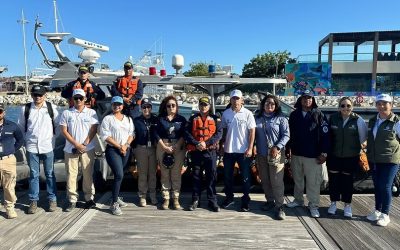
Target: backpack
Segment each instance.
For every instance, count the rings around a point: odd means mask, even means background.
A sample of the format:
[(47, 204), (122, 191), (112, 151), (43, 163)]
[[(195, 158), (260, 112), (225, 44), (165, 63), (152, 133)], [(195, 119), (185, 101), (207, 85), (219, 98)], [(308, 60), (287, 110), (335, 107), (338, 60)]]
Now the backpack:
[[(54, 114), (52, 106), (50, 102), (45, 101), (45, 103), (46, 103), (49, 115), (52, 121), (53, 130), (53, 134), (55, 134)], [(30, 112), (31, 103), (27, 103), (26, 105), (25, 103), (25, 110), (24, 114), (25, 120), (25, 132), (27, 132), (27, 128), (28, 120)]]

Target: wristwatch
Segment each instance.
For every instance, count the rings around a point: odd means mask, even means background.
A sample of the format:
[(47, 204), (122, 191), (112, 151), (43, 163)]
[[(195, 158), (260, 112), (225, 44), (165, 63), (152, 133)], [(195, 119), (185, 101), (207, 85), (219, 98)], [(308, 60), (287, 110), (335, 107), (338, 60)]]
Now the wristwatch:
[(326, 158), (327, 157), (327, 153), (321, 153), (321, 157), (322, 156)]

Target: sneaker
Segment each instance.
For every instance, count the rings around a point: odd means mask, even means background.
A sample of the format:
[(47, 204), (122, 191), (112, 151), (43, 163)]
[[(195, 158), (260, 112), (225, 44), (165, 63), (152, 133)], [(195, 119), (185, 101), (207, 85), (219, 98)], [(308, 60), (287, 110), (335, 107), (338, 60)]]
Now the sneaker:
[(380, 216), (381, 216), (381, 212), (377, 210), (374, 210), (376, 211), (370, 213), (366, 218), (370, 221), (375, 221), (379, 220)]
[(329, 208), (328, 209), (328, 214), (333, 215), (335, 215), (337, 210), (336, 202), (331, 202), (331, 204)]
[(347, 204), (346, 206), (345, 204), (344, 211), (344, 216), (347, 217), (351, 218), (352, 216), (352, 209), (351, 204)]
[(156, 195), (150, 195), (150, 201), (152, 205), (157, 205), (158, 203), (158, 199), (157, 201)]
[(377, 225), (380, 226), (385, 227), (390, 223), (390, 219), (388, 215), (383, 213), (382, 212), (377, 222)]
[(180, 206), (179, 199), (180, 198), (174, 198), (173, 201), (173, 209), (176, 210), (180, 210), (183, 208)]
[(124, 202), (122, 197), (118, 197), (117, 200), (118, 205), (119, 203), (119, 207), (127, 207), (128, 205), (128, 204)]
[(37, 210), (37, 201), (31, 201), (30, 205), (28, 209), (28, 212), (26, 213), (31, 214), (35, 214)]
[(8, 219), (13, 219), (17, 217), (17, 213), (15, 211), (13, 207), (8, 207), (10, 208), (6, 208), (6, 214)]
[(209, 202), (208, 205), (208, 207), (211, 211), (216, 212), (220, 212), (220, 208), (216, 202)]
[(141, 197), (139, 202), (139, 206), (142, 207), (146, 207), (147, 205), (146, 199), (142, 197)]
[(163, 203), (161, 208), (164, 210), (170, 209), (169, 208), (169, 197), (168, 199), (164, 199)]
[(50, 200), (49, 202), (49, 206), (48, 210), (49, 212), (53, 212), (56, 211), (57, 207), (57, 201), (55, 200)]
[(286, 216), (282, 205), (281, 207), (277, 208), (275, 214), (275, 218), (278, 220), (285, 220)]
[(194, 200), (189, 208), (189, 211), (193, 211), (199, 207), (200, 205), (199, 206), (199, 201), (198, 200)]
[(312, 207), (310, 208), (309, 208), (311, 216), (311, 217), (315, 218), (319, 218), (320, 216), (319, 210), (318, 207)]
[(113, 215), (118, 215), (116, 216), (122, 215), (122, 211), (121, 210), (118, 202), (114, 202), (110, 207), (110, 209)]
[(250, 210), (248, 202), (242, 202), (241, 207), (241, 212), (249, 212)]
[(286, 204), (287, 207), (289, 208), (293, 208), (297, 207), (304, 206), (304, 203), (296, 202), (298, 201), (294, 200), (293, 201)]
[(74, 202), (68, 202), (68, 204), (65, 208), (64, 211), (66, 212), (70, 212), (74, 209), (76, 208), (76, 203)]
[(222, 204), (222, 208), (226, 209), (230, 207), (232, 205), (234, 205), (234, 200), (232, 199), (226, 198)]
[(85, 205), (85, 209), (89, 209), (94, 208), (96, 207), (96, 203), (92, 200), (88, 200), (90, 201), (86, 201)]
[(266, 211), (268, 211), (274, 208), (275, 206), (275, 202), (271, 201), (266, 201), (268, 202), (265, 202), (261, 208), (261, 210)]

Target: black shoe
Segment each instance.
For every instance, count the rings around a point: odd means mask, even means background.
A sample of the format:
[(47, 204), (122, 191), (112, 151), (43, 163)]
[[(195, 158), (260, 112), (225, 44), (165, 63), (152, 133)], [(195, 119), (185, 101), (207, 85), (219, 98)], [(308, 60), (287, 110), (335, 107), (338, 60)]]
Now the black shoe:
[(241, 210), (242, 212), (246, 212), (250, 211), (250, 209), (248, 203), (243, 203), (242, 201)]
[(261, 208), (263, 211), (268, 211), (274, 208), (275, 206), (275, 202), (271, 201), (267, 201), (266, 204), (265, 202)]
[(209, 202), (208, 205), (209, 209), (214, 212), (218, 212), (220, 211), (220, 207), (216, 204), (218, 203), (213, 202)]
[(234, 205), (234, 200), (232, 199), (227, 198), (227, 200), (226, 198), (222, 204), (222, 208), (226, 209), (230, 207), (232, 205)]
[(85, 209), (89, 209), (94, 208), (96, 207), (96, 203), (92, 200), (88, 200), (90, 201), (86, 201), (85, 205)]
[(74, 202), (68, 202), (68, 203), (64, 210), (66, 212), (70, 212), (74, 209), (76, 208), (76, 203)]
[(194, 200), (189, 208), (189, 211), (193, 211), (198, 207), (200, 207), (200, 204), (198, 200)]

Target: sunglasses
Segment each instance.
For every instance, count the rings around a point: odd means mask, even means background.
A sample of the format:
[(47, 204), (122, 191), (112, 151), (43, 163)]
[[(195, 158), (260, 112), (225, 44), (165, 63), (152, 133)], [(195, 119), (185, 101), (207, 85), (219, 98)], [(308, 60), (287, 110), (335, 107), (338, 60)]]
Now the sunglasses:
[(169, 104), (165, 106), (168, 108), (174, 108), (177, 106), (174, 104)]
[(344, 104), (340, 104), (342, 105), (339, 107), (344, 108), (346, 107), (349, 108), (353, 105), (347, 104), (348, 105)]
[(124, 67), (124, 70), (131, 70), (133, 68), (129, 67)]
[(265, 102), (265, 106), (272, 105), (270, 106), (275, 106), (275, 102)]
[(112, 105), (116, 106), (120, 106), (124, 104), (123, 103), (115, 102), (113, 103), (112, 104)]
[(153, 107), (149, 106), (143, 106), (140, 108), (145, 109), (151, 109)]
[(85, 74), (89, 72), (81, 71), (80, 70), (79, 74)]
[(209, 105), (208, 104), (203, 102), (198, 105), (205, 107)]
[(33, 97), (43, 97), (43, 94), (33, 94)]
[(83, 101), (85, 97), (81, 96), (76, 96), (73, 98), (76, 102), (78, 100)]

